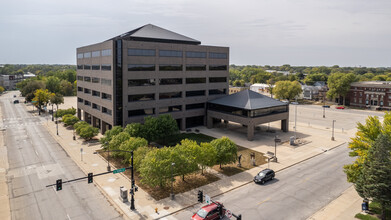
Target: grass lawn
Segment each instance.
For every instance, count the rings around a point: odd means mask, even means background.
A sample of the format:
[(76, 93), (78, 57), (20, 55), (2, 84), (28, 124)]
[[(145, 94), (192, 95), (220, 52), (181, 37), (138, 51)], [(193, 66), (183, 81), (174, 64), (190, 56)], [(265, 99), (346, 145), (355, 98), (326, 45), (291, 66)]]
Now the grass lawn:
[(210, 142), (216, 138), (214, 138), (203, 134), (197, 133), (179, 133), (179, 134), (167, 137), (167, 138), (157, 141), (155, 142), (163, 146), (174, 146), (178, 144), (184, 139), (190, 139), (195, 141), (199, 144), (203, 142)]
[[(380, 206), (380, 204), (376, 202), (371, 202), (369, 205), (369, 212), (370, 213), (366, 214), (359, 213), (355, 215), (355, 218), (365, 220), (379, 220), (380, 218), (381, 211)], [(386, 220), (391, 220), (391, 207), (386, 209)]]

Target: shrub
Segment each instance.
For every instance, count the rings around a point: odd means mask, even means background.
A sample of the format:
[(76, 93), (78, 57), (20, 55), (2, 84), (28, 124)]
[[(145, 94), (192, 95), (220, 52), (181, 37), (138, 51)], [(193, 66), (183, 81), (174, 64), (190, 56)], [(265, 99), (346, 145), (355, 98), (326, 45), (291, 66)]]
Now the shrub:
[(77, 114), (76, 113), (76, 109), (72, 107), (73, 108), (65, 109), (58, 109), (54, 115), (54, 117), (63, 117), (63, 116), (68, 114), (73, 115)]
[[(79, 121), (79, 118), (73, 115), (68, 115), (70, 114), (63, 116), (63, 121), (66, 126), (70, 126), (68, 125), (72, 126)], [(65, 116), (69, 116), (67, 117), (64, 119)]]
[(74, 124), (74, 129), (75, 129), (77, 134), (80, 134), (81, 127), (82, 128), (86, 126), (88, 126), (90, 125), (86, 122), (84, 121), (80, 121)]
[(91, 138), (95, 136), (99, 133), (99, 129), (91, 126), (92, 125), (84, 125), (86, 126), (82, 126), (79, 133), (80, 137), (81, 137), (87, 141), (91, 139)]

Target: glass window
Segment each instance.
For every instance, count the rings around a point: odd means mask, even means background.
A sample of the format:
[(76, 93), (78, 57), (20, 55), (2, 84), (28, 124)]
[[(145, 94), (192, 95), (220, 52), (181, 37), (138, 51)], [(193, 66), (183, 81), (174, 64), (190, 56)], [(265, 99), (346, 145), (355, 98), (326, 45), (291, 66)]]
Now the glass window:
[(94, 103), (92, 103), (92, 108), (98, 110), (100, 110), (100, 106)]
[(99, 57), (100, 55), (100, 51), (93, 51), (92, 53), (92, 57)]
[(83, 81), (83, 76), (77, 76), (77, 80), (79, 81)]
[(128, 95), (128, 102), (144, 101), (148, 101), (155, 100), (155, 94), (151, 93), (152, 94), (142, 94), (132, 95)]
[(205, 90), (198, 90), (194, 91), (186, 91), (186, 97), (201, 96), (205, 96)]
[(159, 71), (182, 71), (183, 67), (182, 69), (182, 65), (178, 64), (173, 64), (169, 65), (159, 65)]
[(78, 87), (78, 91), (82, 92), (83, 90), (83, 88), (82, 87)]
[(77, 69), (83, 69), (83, 65), (77, 65)]
[(84, 81), (89, 82), (91, 82), (91, 77), (84, 77)]
[(214, 83), (227, 82), (227, 78), (225, 77), (210, 77), (209, 80), (210, 83)]
[(227, 65), (210, 65), (209, 68), (209, 70), (227, 70)]
[(106, 71), (110, 71), (111, 69), (111, 65), (109, 64), (102, 64), (101, 67), (102, 70)]
[(103, 93), (102, 91), (102, 99), (111, 100), (112, 100), (112, 96), (109, 94)]
[(92, 96), (96, 96), (100, 97), (100, 92), (98, 91), (92, 90)]
[(227, 54), (225, 53), (219, 53), (209, 52), (209, 58), (218, 59), (227, 59)]
[(104, 85), (112, 86), (111, 85), (111, 80), (102, 78), (101, 80), (101, 84)]
[(186, 71), (205, 71), (206, 69), (206, 65), (186, 65)]
[(84, 93), (89, 94), (91, 93), (91, 90), (90, 89), (84, 88)]
[(107, 50), (102, 50), (101, 53), (102, 56), (111, 56), (111, 49), (105, 49)]
[(206, 58), (206, 52), (197, 52), (187, 51), (186, 53), (186, 57), (191, 58)]
[(182, 111), (182, 106), (180, 105), (175, 105), (177, 106), (173, 106), (161, 107), (159, 109), (159, 113), (164, 113), (175, 112)]
[(100, 78), (93, 77), (92, 79), (92, 83), (100, 83)]
[(128, 56), (155, 56), (155, 52), (156, 53), (155, 49), (128, 49)]
[(182, 78), (165, 78), (163, 79), (159, 79), (159, 84), (162, 85), (167, 85), (182, 84)]
[(92, 65), (92, 70), (100, 70), (100, 65)]
[(82, 59), (83, 57), (83, 53), (78, 53), (77, 55), (77, 59)]
[(102, 112), (109, 115), (112, 115), (112, 110), (108, 109), (104, 107), (102, 107)]
[(128, 71), (155, 71), (155, 65), (153, 64), (128, 64)]
[(85, 102), (84, 101), (82, 98), (78, 98), (78, 102), (81, 103)]
[(181, 98), (182, 96), (182, 92), (169, 92), (167, 93), (160, 93), (159, 95), (159, 99), (166, 99), (177, 98)]
[(130, 79), (132, 80), (128, 80), (128, 85), (129, 87), (138, 86), (151, 86), (155, 85), (155, 79)]
[(186, 84), (193, 84), (202, 83), (206, 83), (206, 78), (186, 78)]
[(154, 115), (155, 113), (154, 108), (149, 108), (151, 109), (142, 109), (132, 110), (128, 111), (128, 117), (142, 116), (147, 115)]
[(84, 53), (84, 58), (90, 58), (91, 56), (91, 52), (88, 52)]
[(160, 50), (159, 52), (159, 56), (162, 57), (182, 57), (182, 51), (166, 50)]
[(89, 100), (84, 100), (84, 105), (91, 106), (91, 102), (87, 101)]
[(186, 110), (196, 109), (200, 109), (205, 107), (205, 103), (197, 103), (193, 104), (190, 104), (186, 105)]
[(91, 66), (89, 65), (84, 65), (84, 69), (91, 69)]
[(226, 89), (211, 89), (213, 90), (209, 90), (209, 95), (213, 95), (226, 94)]

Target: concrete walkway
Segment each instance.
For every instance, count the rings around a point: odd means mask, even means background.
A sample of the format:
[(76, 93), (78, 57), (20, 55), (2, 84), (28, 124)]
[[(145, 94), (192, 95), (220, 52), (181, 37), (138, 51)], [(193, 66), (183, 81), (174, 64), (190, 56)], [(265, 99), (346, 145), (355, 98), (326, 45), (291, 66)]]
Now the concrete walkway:
[(3, 119), (2, 110), (0, 107), (0, 119), (1, 123), (0, 130), (0, 205), (0, 219), (4, 220), (8, 220), (11, 219), (10, 213), (9, 194), (7, 182), (6, 172), (9, 168), (8, 161), (7, 147), (4, 144), (4, 130), (2, 125)]

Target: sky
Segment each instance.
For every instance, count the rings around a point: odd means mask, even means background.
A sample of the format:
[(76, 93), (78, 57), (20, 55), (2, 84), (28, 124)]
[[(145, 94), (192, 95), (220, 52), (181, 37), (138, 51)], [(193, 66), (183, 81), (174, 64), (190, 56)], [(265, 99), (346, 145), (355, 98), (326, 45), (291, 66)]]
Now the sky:
[(0, 0), (0, 64), (76, 64), (76, 48), (97, 43), (147, 24), (152, 24), (192, 38), (201, 41), (203, 45), (224, 46), (230, 48), (230, 64), (241, 65), (267, 65), (318, 66), (391, 67), (391, 0), (385, 0), (33, 0)]

